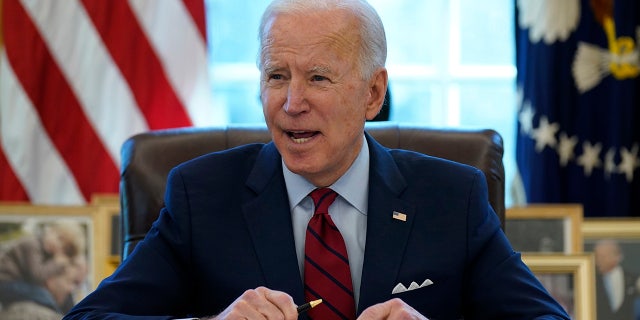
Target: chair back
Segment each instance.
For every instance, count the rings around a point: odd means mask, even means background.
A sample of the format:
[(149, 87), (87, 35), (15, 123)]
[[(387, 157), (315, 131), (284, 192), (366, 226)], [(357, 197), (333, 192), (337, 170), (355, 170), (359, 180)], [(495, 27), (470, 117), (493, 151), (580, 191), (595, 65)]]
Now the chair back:
[[(272, 139), (265, 125), (231, 125), (225, 127), (203, 128), (183, 128), (151, 131), (133, 136), (123, 144), (120, 186), (122, 254), (123, 260), (131, 252), (138, 242), (142, 240), (153, 223), (157, 218), (162, 207), (168, 172), (178, 164), (204, 154), (256, 142), (267, 142)], [(488, 183), (489, 201), (504, 226), (505, 203), (504, 196), (505, 186), (503, 160), (503, 144), (501, 136), (494, 130), (486, 129), (482, 130), (436, 129), (413, 125), (406, 125), (389, 122), (367, 122), (365, 130), (384, 146), (391, 148), (406, 149), (467, 164), (482, 170)]]

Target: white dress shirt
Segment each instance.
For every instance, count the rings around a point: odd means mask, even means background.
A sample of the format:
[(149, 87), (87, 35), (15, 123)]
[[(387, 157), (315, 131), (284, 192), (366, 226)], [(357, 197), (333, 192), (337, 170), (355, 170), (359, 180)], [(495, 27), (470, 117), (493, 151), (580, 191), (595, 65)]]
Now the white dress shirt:
[[(344, 238), (348, 256), (353, 285), (355, 303), (358, 304), (366, 237), (366, 220), (368, 205), (369, 157), (369, 151), (366, 140), (363, 135), (363, 145), (355, 161), (345, 174), (329, 187), (340, 195), (329, 208), (329, 214)], [(283, 164), (283, 170), (292, 216), (294, 239), (301, 276), (304, 280), (304, 256), (306, 231), (307, 225), (313, 214), (314, 209), (313, 200), (307, 195), (316, 188), (316, 187), (301, 176), (293, 173)]]
[(624, 273), (622, 267), (618, 265), (606, 274), (603, 274), (603, 280), (608, 296), (611, 308), (614, 312), (618, 310), (621, 306), (624, 300), (625, 288)]

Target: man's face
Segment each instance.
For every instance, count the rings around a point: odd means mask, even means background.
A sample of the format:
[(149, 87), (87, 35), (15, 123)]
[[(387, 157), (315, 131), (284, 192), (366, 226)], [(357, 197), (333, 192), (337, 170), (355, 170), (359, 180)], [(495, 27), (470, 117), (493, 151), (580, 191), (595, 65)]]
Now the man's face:
[(606, 273), (610, 271), (620, 263), (622, 257), (620, 252), (618, 246), (612, 243), (604, 241), (606, 242), (598, 243), (594, 248), (594, 253), (595, 263), (597, 268), (600, 273)]
[[(361, 147), (365, 120), (374, 118), (378, 112), (386, 89), (386, 72), (383, 68), (376, 73), (384, 78), (384, 85), (379, 89), (375, 81), (364, 81), (360, 73), (357, 57), (359, 50), (359, 38), (355, 31), (355, 23), (353, 18), (338, 11), (332, 11), (303, 15), (279, 15), (272, 19), (266, 29), (266, 45), (261, 53), (261, 97), (265, 119), (273, 137), (274, 142), (289, 169), (303, 176), (317, 186), (327, 186), (336, 181), (349, 167), (355, 159)], [(378, 90), (384, 90), (380, 98)]]

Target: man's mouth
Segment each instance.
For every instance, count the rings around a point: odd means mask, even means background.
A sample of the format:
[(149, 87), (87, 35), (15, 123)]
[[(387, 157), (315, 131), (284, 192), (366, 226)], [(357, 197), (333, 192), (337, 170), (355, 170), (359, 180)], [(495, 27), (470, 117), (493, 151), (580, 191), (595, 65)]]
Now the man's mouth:
[(319, 133), (318, 131), (287, 131), (287, 135), (291, 138), (293, 142), (301, 144), (306, 142), (312, 139), (315, 135)]

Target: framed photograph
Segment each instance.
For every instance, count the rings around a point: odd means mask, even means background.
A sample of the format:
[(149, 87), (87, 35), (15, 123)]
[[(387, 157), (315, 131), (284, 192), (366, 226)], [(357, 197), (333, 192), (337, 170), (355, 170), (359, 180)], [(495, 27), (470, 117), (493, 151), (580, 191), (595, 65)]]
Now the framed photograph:
[(585, 218), (583, 225), (584, 252), (593, 252), (595, 259), (596, 299), (598, 318), (603, 319), (611, 318), (622, 319), (640, 319), (640, 218)]
[(527, 253), (522, 255), (523, 260), (555, 299), (561, 304), (573, 319), (595, 320), (596, 318), (595, 296), (594, 273), (594, 259), (592, 254), (549, 254)]
[(507, 208), (505, 226), (506, 234), (515, 250), (521, 252), (537, 252), (570, 254), (582, 252), (583, 246), (582, 231), (581, 227), (583, 219), (583, 207), (579, 204), (531, 204), (526, 206)]
[(50, 306), (42, 310), (63, 313), (74, 304), (94, 289), (102, 278), (104, 266), (98, 261), (104, 261), (106, 250), (104, 225), (106, 220), (101, 217), (94, 206), (45, 206), (25, 204), (0, 204), (0, 302), (4, 311), (13, 304), (25, 304), (30, 307), (20, 306), (35, 312), (36, 307)]

